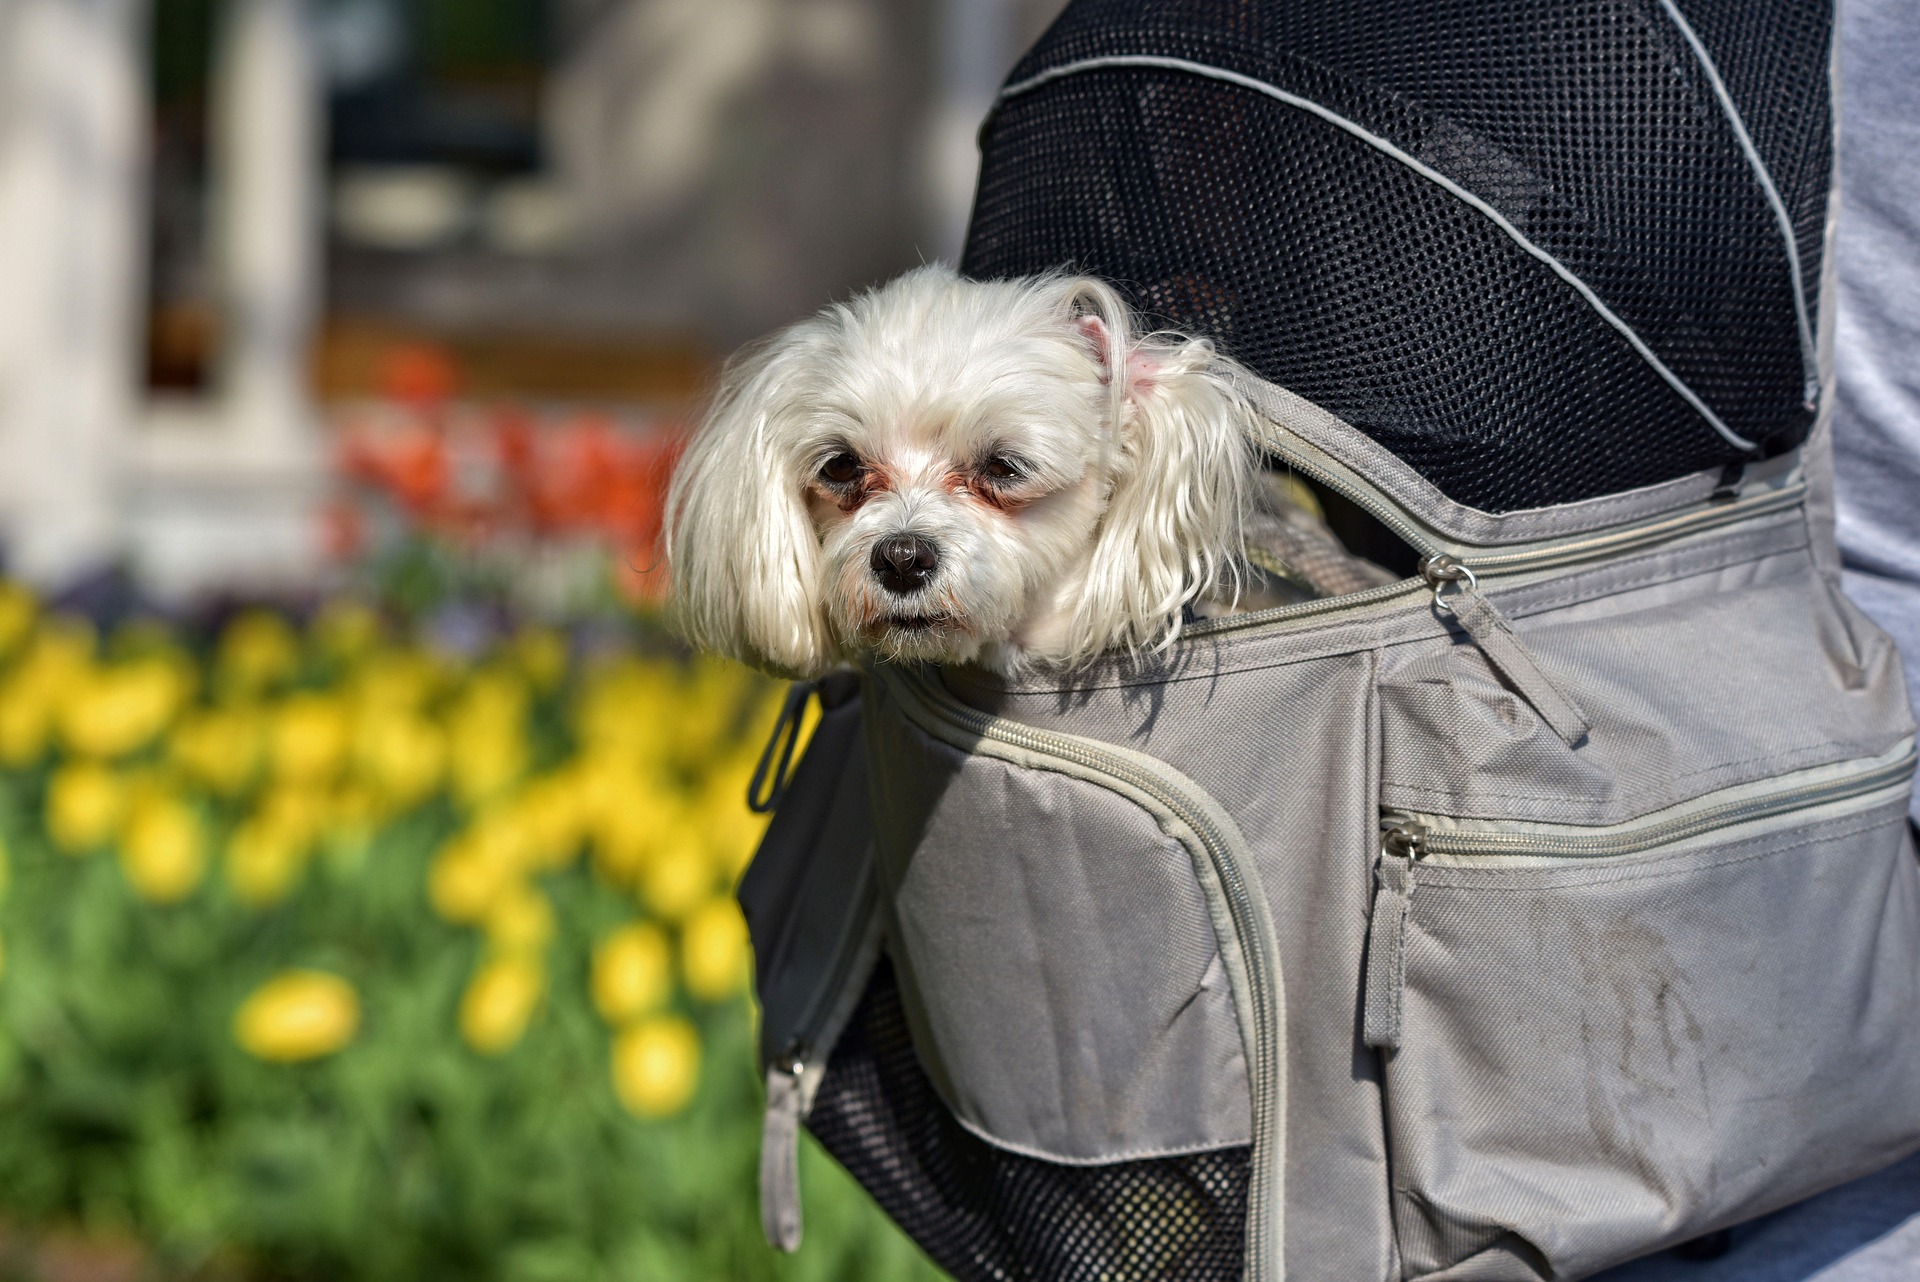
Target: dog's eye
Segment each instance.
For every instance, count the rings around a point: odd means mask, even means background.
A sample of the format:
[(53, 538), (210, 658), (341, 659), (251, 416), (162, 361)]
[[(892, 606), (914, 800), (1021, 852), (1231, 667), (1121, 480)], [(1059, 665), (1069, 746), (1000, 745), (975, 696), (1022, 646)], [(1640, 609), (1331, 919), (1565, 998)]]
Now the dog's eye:
[(863, 469), (858, 457), (850, 452), (843, 451), (831, 457), (820, 467), (819, 474), (822, 479), (832, 484), (841, 485), (849, 484), (858, 479)]
[(1012, 459), (1004, 455), (995, 455), (987, 460), (981, 469), (982, 473), (991, 480), (1004, 482), (1019, 479), (1024, 475), (1018, 464)]

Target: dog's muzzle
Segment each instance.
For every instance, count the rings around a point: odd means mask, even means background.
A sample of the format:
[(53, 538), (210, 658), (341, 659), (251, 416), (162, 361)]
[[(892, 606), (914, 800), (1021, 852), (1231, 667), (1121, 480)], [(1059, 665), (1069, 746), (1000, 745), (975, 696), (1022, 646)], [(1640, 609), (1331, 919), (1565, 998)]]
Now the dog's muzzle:
[(871, 570), (882, 587), (889, 592), (899, 595), (910, 595), (921, 590), (938, 567), (938, 549), (931, 541), (913, 534), (895, 534), (876, 542), (870, 560)]

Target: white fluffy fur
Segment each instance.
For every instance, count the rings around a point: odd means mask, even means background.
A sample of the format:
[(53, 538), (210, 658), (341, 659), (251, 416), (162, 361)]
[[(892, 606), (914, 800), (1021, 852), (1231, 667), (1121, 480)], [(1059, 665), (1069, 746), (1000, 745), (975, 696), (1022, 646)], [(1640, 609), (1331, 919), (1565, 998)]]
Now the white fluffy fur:
[[(987, 664), (1006, 673), (1035, 665), (1073, 667), (1108, 649), (1166, 645), (1178, 634), (1183, 604), (1230, 585), (1256, 466), (1244, 427), (1253, 411), (1234, 386), (1234, 367), (1202, 339), (1140, 333), (1122, 300), (1099, 280), (1059, 275), (998, 282), (965, 281), (943, 266), (919, 269), (793, 326), (730, 363), (711, 413), (688, 447), (669, 492), (666, 546), (679, 622), (694, 643), (786, 675), (813, 675), (864, 656)], [(877, 542), (904, 532), (933, 542), (939, 566), (918, 593), (887, 592), (869, 565)], [(852, 492), (829, 483), (821, 468), (843, 452), (859, 458), (862, 478)], [(991, 459), (1017, 462), (1015, 481), (988, 481)]]

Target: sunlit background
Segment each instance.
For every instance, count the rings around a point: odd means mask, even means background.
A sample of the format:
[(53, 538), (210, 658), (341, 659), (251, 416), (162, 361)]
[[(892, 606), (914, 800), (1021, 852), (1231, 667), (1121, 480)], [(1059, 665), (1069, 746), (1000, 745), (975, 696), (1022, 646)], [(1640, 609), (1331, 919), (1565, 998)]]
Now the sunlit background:
[(760, 1240), (754, 1190), (760, 1118), (745, 930), (730, 893), (762, 826), (742, 798), (782, 692), (743, 670), (685, 654), (656, 619), (661, 488), (719, 359), (739, 343), (918, 262), (957, 254), (971, 195), (976, 125), (1004, 73), (1062, 0), (0, 0), (0, 1194), (0, 1279), (888, 1279), (936, 1276), (825, 1157), (804, 1153), (808, 1229), (800, 1255), (778, 1258)]

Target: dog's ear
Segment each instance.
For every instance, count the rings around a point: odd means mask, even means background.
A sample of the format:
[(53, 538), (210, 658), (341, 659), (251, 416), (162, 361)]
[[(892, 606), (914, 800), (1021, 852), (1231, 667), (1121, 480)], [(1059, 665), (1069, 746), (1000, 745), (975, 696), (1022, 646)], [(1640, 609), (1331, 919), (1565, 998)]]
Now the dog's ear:
[(676, 624), (693, 644), (790, 677), (816, 676), (840, 660), (820, 608), (820, 548), (787, 447), (796, 437), (794, 417), (803, 412), (796, 385), (805, 363), (817, 357), (824, 337), (818, 321), (804, 322), (729, 363), (711, 410), (677, 466), (667, 499), (664, 545), (671, 578), (671, 608)]
[(1257, 412), (1234, 384), (1232, 367), (1205, 339), (1129, 338), (1125, 306), (1104, 286), (1082, 292), (1077, 324), (1108, 372), (1119, 439), (1113, 486), (1098, 536), (1085, 589), (1076, 605), (1070, 630), (1071, 661), (1085, 660), (1115, 641), (1131, 647), (1169, 644), (1178, 633), (1183, 605), (1229, 582), (1236, 573), (1257, 456), (1249, 429)]

